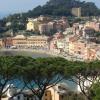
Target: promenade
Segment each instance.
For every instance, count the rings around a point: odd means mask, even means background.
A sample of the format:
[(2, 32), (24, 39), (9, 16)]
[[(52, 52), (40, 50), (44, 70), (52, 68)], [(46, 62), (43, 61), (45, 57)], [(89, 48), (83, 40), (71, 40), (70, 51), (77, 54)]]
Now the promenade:
[[(85, 61), (81, 58), (79, 58), (72, 55), (68, 55), (70, 54), (64, 52), (60, 53), (54, 52), (49, 50), (45, 50), (37, 49), (38, 50), (32, 49), (10, 49), (2, 48), (1, 47), (0, 52), (16, 52), (20, 54), (18, 55), (22, 54), (20, 55), (25, 55), (26, 53), (26, 56), (28, 52), (30, 54), (27, 56), (32, 56), (32, 54), (44, 55), (48, 55), (49, 58), (49, 56), (52, 57), (61, 57), (66, 59), (70, 61)], [(39, 56), (38, 55), (38, 57), (39, 57)]]

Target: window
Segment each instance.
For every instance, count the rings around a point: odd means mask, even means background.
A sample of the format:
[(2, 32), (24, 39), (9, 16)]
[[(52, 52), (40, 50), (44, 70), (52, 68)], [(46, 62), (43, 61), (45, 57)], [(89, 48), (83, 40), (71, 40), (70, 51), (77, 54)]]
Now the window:
[(61, 98), (63, 99), (64, 97), (62, 94)]
[(19, 99), (17, 100), (20, 100), (20, 96), (16, 97)]
[(28, 100), (29, 100), (28, 96), (27, 99)]
[(45, 93), (45, 96), (47, 96), (47, 93)]

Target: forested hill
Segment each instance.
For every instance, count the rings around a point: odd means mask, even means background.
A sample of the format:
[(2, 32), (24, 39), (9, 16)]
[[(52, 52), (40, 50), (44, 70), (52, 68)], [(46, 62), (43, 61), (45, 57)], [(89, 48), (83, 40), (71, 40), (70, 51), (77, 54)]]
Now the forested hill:
[(28, 11), (28, 12), (20, 14), (16, 14), (8, 16), (6, 19), (6, 21), (10, 21), (14, 23), (16, 22), (14, 21), (19, 22), (20, 22), (24, 23), (28, 17), (36, 17), (40, 15), (44, 15), (59, 16), (72, 16), (71, 13), (71, 9), (74, 7), (81, 7), (82, 9), (82, 16), (96, 16), (100, 15), (100, 9), (97, 8), (95, 4), (96, 3), (91, 2), (87, 2), (78, 0), (49, 0), (46, 4), (42, 6), (38, 6), (32, 10)]
[(46, 4), (42, 6), (38, 6), (32, 10), (31, 10), (25, 14), (30, 17), (37, 16), (42, 15), (40, 14), (45, 15), (53, 15), (60, 16), (64, 15), (67, 16), (71, 15), (71, 9), (74, 7), (81, 7), (82, 9), (82, 15), (85, 16), (95, 16), (100, 14), (100, 9), (97, 8), (95, 4), (96, 3), (91, 2), (87, 2), (78, 0), (49, 0)]

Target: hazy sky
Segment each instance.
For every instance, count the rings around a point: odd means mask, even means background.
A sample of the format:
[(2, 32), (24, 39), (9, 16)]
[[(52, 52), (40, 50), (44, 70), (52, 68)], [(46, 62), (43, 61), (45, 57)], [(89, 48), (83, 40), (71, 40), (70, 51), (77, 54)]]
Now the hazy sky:
[(10, 13), (23, 12), (27, 11), (32, 9), (38, 5), (42, 5), (46, 3), (48, 0), (0, 0), (0, 15), (3, 16)]
[[(42, 5), (46, 3), (48, 0), (0, 0), (0, 15), (3, 15), (11, 13), (19, 12), (23, 12), (24, 10), (24, 12), (32, 9), (38, 5)], [(95, 2), (98, 7), (100, 8), (100, 0), (84, 0), (87, 1), (91, 1)]]
[(89, 2), (87, 1), (92, 2), (90, 1), (94, 2), (100, 9), (100, 0), (80, 0), (82, 1), (86, 1)]

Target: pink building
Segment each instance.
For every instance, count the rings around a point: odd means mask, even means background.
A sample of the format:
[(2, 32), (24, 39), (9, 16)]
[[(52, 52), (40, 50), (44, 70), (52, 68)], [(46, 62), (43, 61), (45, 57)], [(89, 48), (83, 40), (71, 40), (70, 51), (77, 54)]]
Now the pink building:
[(81, 42), (75, 41), (77, 42), (70, 42), (69, 45), (69, 53), (74, 54), (84, 55), (84, 51), (86, 47), (86, 44)]
[(64, 36), (61, 32), (57, 32), (57, 33), (53, 35), (54, 39), (59, 39), (64, 38)]
[(50, 50), (56, 50), (57, 48), (57, 40), (64, 38), (63, 34), (60, 32), (59, 32), (54, 35), (53, 36), (53, 37), (50, 43)]
[(79, 55), (85, 60), (96, 60), (96, 48), (88, 47), (86, 44), (86, 43), (78, 41), (74, 42), (76, 41), (72, 42), (70, 42), (69, 45), (69, 53), (75, 55)]
[(89, 61), (93, 60), (96, 60), (96, 49), (87, 48), (86, 50), (85, 48), (84, 56), (84, 60), (91, 60)]

